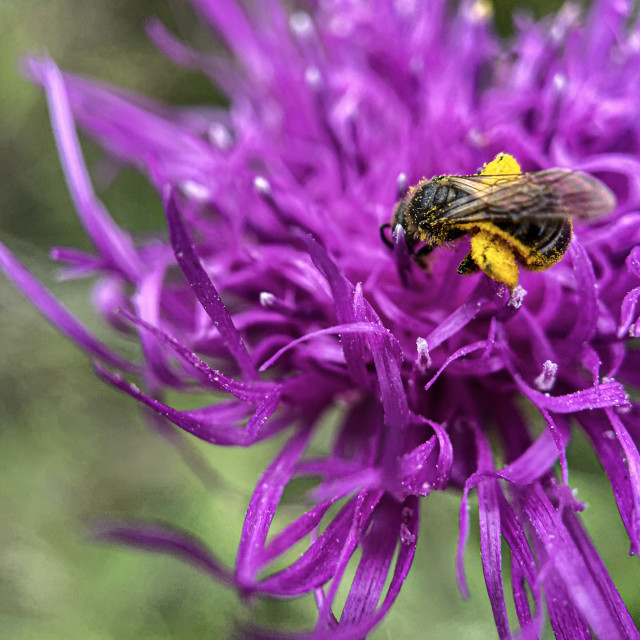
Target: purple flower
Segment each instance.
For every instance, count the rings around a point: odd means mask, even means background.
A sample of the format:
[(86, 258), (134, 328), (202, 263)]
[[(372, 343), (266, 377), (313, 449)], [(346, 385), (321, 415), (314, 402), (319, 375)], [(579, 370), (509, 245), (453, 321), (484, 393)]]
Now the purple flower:
[[(0, 257), (4, 270), (54, 323), (91, 355), (100, 376), (157, 413), (159, 430), (170, 423), (212, 444), (244, 447), (282, 433), (285, 444), (261, 477), (248, 507), (234, 570), (225, 566), (199, 541), (177, 531), (142, 525), (104, 525), (102, 537), (178, 555), (245, 594), (287, 597), (314, 592), (318, 608), (317, 628), (296, 638), (362, 638), (383, 618), (396, 598), (413, 560), (419, 525), (419, 498), (444, 489), (461, 493), (459, 581), (466, 595), (463, 554), (469, 528), (468, 495), (477, 490), (483, 571), (499, 637), (512, 637), (503, 584), (502, 549), (509, 554), (515, 610), (523, 638), (539, 637), (547, 615), (557, 637), (636, 638), (640, 635), (578, 517), (584, 506), (572, 494), (565, 451), (574, 429), (585, 433), (607, 474), (635, 555), (640, 539), (640, 410), (626, 392), (640, 385), (640, 352), (623, 344), (640, 333), (637, 305), (640, 292), (640, 32), (630, 1), (596, 0), (585, 16), (572, 4), (538, 24), (521, 17), (511, 45), (493, 36), (488, 3), (397, 0), (308, 2), (308, 12), (288, 13), (276, 0), (256, 4), (251, 13), (233, 0), (192, 0), (195, 8), (225, 43), (231, 55), (205, 55), (178, 41), (158, 22), (149, 23), (149, 36), (174, 62), (203, 72), (228, 95), (230, 108), (173, 109), (61, 71), (49, 60), (30, 60), (29, 73), (45, 90), (69, 189), (95, 251), (56, 248), (53, 255), (74, 276), (98, 275), (95, 306), (116, 331), (139, 334), (143, 358), (134, 364), (101, 343), (68, 312), (3, 248)], [(379, 237), (379, 226), (389, 221), (397, 196), (398, 175), (413, 183), (437, 173), (469, 174), (503, 150), (516, 156), (526, 171), (563, 166), (595, 174), (616, 193), (618, 206), (614, 214), (588, 225), (579, 221), (566, 259), (544, 273), (525, 272), (513, 295), (481, 274), (463, 278), (455, 270), (469, 245), (434, 251), (427, 273), (390, 252)], [(75, 122), (91, 135), (118, 161), (139, 166), (163, 195), (169, 238), (135, 239), (117, 227), (94, 193), (76, 139)], [(307, 512), (277, 531), (273, 523), (285, 487), (299, 476), (315, 479)], [(228, 398), (193, 410), (176, 410), (162, 400), (169, 389), (210, 391)], [(333, 441), (321, 456), (307, 453), (310, 439), (324, 429), (329, 411), (338, 419)], [(361, 555), (341, 614), (333, 598), (357, 549)], [(281, 569), (272, 569), (284, 553), (304, 540), (305, 551)], [(534, 410), (547, 425), (538, 436), (528, 426)]]

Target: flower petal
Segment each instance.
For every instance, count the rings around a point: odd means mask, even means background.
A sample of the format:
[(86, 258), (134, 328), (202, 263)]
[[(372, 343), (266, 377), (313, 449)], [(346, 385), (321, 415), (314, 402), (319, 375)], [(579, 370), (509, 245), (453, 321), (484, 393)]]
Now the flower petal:
[(4, 244), (0, 243), (0, 267), (12, 281), (38, 308), (44, 316), (48, 318), (50, 322), (88, 353), (108, 364), (130, 373), (139, 371), (139, 367), (114, 352), (94, 335), (53, 296), (12, 254)]
[(206, 573), (216, 581), (233, 586), (233, 573), (227, 568), (213, 555), (202, 541), (187, 532), (169, 526), (165, 524), (103, 521), (92, 525), (92, 533), (99, 541), (116, 543), (138, 548), (142, 550), (160, 553), (165, 553), (185, 561)]
[(166, 209), (170, 235), (177, 261), (194, 293), (218, 330), (225, 344), (238, 363), (245, 376), (251, 379), (257, 379), (257, 373), (242, 339), (239, 334), (215, 287), (209, 278), (196, 254), (195, 249), (182, 220), (175, 193), (171, 191), (166, 196)]
[(85, 166), (75, 130), (71, 108), (62, 74), (56, 65), (49, 59), (40, 61), (30, 60), (30, 69), (42, 83), (48, 99), (53, 129), (68, 185), (77, 210), (91, 240), (102, 255), (112, 268), (119, 270), (132, 282), (136, 282), (143, 271), (143, 266), (128, 235), (117, 227), (102, 204), (97, 199), (93, 191), (88, 173)]

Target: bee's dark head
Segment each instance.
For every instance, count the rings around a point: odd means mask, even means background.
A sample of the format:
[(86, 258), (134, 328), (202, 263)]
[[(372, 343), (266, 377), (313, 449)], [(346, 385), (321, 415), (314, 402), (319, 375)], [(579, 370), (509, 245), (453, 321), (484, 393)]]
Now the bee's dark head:
[(399, 224), (403, 228), (406, 206), (403, 200), (400, 200), (395, 207), (391, 222), (380, 225), (380, 236), (385, 245), (392, 249), (395, 247), (394, 232)]
[(394, 230), (398, 224), (402, 227), (406, 229), (407, 221), (407, 214), (408, 204), (405, 198), (402, 198), (397, 204), (394, 211), (391, 223), (391, 229)]

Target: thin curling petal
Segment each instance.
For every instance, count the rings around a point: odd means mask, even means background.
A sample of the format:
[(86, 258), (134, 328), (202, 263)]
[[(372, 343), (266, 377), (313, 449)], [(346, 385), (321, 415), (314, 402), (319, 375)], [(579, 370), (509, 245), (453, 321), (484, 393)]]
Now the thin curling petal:
[[(238, 80), (221, 60), (193, 49), (173, 36), (160, 20), (152, 18), (146, 22), (146, 31), (148, 36), (158, 49), (174, 63), (188, 69), (205, 73), (216, 83), (219, 88), (232, 95), (238, 84)], [(224, 147), (229, 146), (226, 141), (218, 146)]]
[(226, 346), (236, 359), (244, 374), (251, 379), (257, 377), (257, 373), (245, 346), (228, 312), (225, 308), (217, 291), (205, 271), (195, 252), (194, 246), (186, 230), (179, 209), (175, 192), (168, 192), (166, 199), (166, 208), (170, 235), (177, 261), (196, 296), (220, 333)]
[(232, 586), (232, 572), (223, 565), (209, 550), (203, 542), (187, 532), (164, 525), (153, 525), (149, 523), (139, 523), (127, 522), (120, 523), (104, 521), (100, 523), (96, 522), (92, 524), (92, 532), (95, 538), (103, 542), (110, 542), (135, 547), (147, 551), (168, 554), (185, 561), (206, 573), (215, 580)]
[(123, 371), (132, 373), (140, 370), (138, 366), (114, 352), (94, 335), (53, 296), (11, 253), (4, 244), (0, 243), (0, 266), (6, 275), (34, 304), (49, 321), (90, 355)]
[[(365, 318), (358, 318), (352, 304), (353, 290), (353, 285), (347, 282), (321, 246), (312, 236), (306, 236), (305, 242), (312, 259), (319, 270), (327, 279), (332, 291), (335, 302), (337, 318), (343, 323), (354, 322)], [(365, 386), (369, 383), (369, 378), (366, 372), (366, 363), (367, 355), (365, 343), (362, 336), (355, 335), (346, 337), (343, 344), (346, 362), (354, 381)]]
[[(169, 181), (179, 186), (190, 181), (197, 184), (206, 184), (208, 175), (220, 168), (217, 152), (201, 138), (202, 131), (200, 119), (120, 89), (88, 81), (80, 76), (64, 72), (63, 77), (65, 91), (76, 122), (102, 144), (121, 162), (131, 163), (145, 170), (160, 190)], [(27, 73), (39, 83), (43, 83), (42, 62), (30, 58), (27, 62)]]
[[(382, 602), (376, 610), (367, 615), (364, 611), (365, 606), (370, 609), (378, 599), (374, 594), (384, 586), (375, 578), (383, 573), (381, 562), (386, 566), (388, 556), (377, 543), (370, 551), (371, 557), (367, 558), (361, 570), (359, 583), (356, 592), (351, 597), (349, 609), (345, 603), (345, 609), (350, 617), (357, 618), (325, 629), (316, 629), (313, 633), (274, 634), (253, 628), (248, 630), (249, 637), (265, 640), (273, 640), (284, 637), (299, 640), (321, 639), (326, 640), (356, 640), (365, 636), (382, 620), (396, 600), (413, 561), (418, 531), (419, 519), (416, 498), (411, 498), (401, 506), (400, 544), (388, 589)], [(398, 533), (388, 527), (376, 532), (382, 541), (382, 536), (390, 541)], [(367, 579), (367, 588), (368, 598), (361, 590), (364, 585), (361, 579)], [(371, 593), (372, 586), (375, 590)]]
[[(334, 601), (350, 560), (358, 545), (364, 531), (368, 515), (370, 515), (364, 507), (367, 496), (366, 491), (361, 491), (356, 495), (353, 515), (338, 556), (333, 579), (326, 591), (326, 595), (320, 605), (316, 627), (319, 631), (327, 628), (331, 629), (335, 626), (336, 618), (332, 610)], [(379, 494), (374, 505), (378, 507)]]
[(32, 68), (39, 76), (47, 95), (54, 134), (70, 192), (77, 210), (89, 236), (100, 253), (115, 268), (121, 271), (130, 281), (136, 282), (142, 270), (143, 266), (128, 235), (117, 227), (102, 204), (97, 199), (91, 186), (91, 182), (83, 160), (63, 77), (57, 66), (49, 59), (38, 62), (31, 61)]
[(622, 302), (620, 316), (620, 321), (617, 334), (618, 339), (622, 339), (627, 336), (636, 337), (636, 326), (638, 318), (636, 310), (638, 301), (640, 297), (640, 287), (636, 287), (627, 293)]
[(620, 418), (610, 408), (606, 412), (623, 453), (629, 479), (633, 500), (633, 505), (631, 513), (632, 543), (635, 549), (639, 549), (640, 537), (640, 455), (637, 444), (636, 444)]
[(616, 628), (623, 638), (640, 638), (640, 632), (634, 622), (626, 608), (618, 591), (613, 583), (605, 566), (580, 522), (574, 514), (568, 513), (565, 517), (565, 523), (574, 541), (580, 550), (581, 554), (586, 560), (586, 564), (598, 585), (600, 591), (607, 600), (607, 605), (617, 623), (611, 627), (615, 632)]
[[(414, 517), (411, 500), (409, 504), (381, 504), (373, 518), (373, 522), (362, 541), (363, 554), (340, 619), (341, 626), (356, 623), (371, 617), (376, 609), (384, 587), (399, 537), (402, 544), (411, 545), (415, 543), (415, 528), (408, 525), (413, 523)], [(393, 526), (395, 518), (396, 527)]]
[(637, 554), (640, 549), (640, 540), (637, 527), (637, 498), (638, 484), (629, 482), (629, 475), (624, 451), (617, 439), (615, 431), (608, 429), (603, 430), (602, 427), (592, 415), (587, 414), (579, 417), (580, 422), (587, 436), (590, 440), (609, 479), (620, 515), (629, 535), (631, 545), (630, 554)]
[(596, 283), (592, 265), (584, 249), (574, 237), (570, 247), (570, 254), (576, 276), (576, 288), (580, 301), (581, 316), (580, 321), (575, 324), (572, 332), (567, 338), (567, 344), (572, 345), (580, 345), (591, 337), (596, 328), (597, 310), (597, 300)]
[(538, 407), (565, 414), (583, 410), (619, 406), (625, 406), (629, 404), (629, 399), (622, 385), (616, 382), (610, 382), (601, 385), (562, 396), (552, 396), (535, 391), (521, 384), (523, 391), (530, 400)]
[(261, 560), (265, 565), (286, 551), (294, 544), (304, 537), (311, 533), (321, 522), (327, 511), (334, 502), (334, 500), (330, 500), (319, 505), (296, 520), (283, 530), (277, 534), (267, 543), (261, 556)]
[(286, 352), (302, 342), (313, 339), (314, 337), (326, 335), (338, 335), (354, 333), (379, 333), (384, 335), (388, 335), (388, 331), (383, 327), (376, 324), (361, 322), (355, 322), (350, 324), (343, 324), (316, 331), (301, 337), (291, 342), (280, 349), (274, 355), (261, 365), (260, 371), (264, 371), (270, 367)]
[[(370, 521), (371, 515), (382, 496), (382, 491), (364, 492), (362, 496), (350, 499), (342, 508), (322, 533), (296, 561), (283, 570), (263, 580), (260, 584), (260, 590), (266, 594), (290, 595), (299, 595), (324, 584), (337, 575), (340, 568), (344, 569), (349, 559), (355, 550), (358, 540), (357, 534), (365, 530)], [(356, 529), (352, 531), (356, 519), (357, 517)]]
[(626, 632), (621, 636), (621, 628), (619, 614), (619, 600), (610, 591), (615, 592), (615, 587), (609, 582), (600, 581), (597, 576), (602, 564), (598, 567), (590, 566), (556, 511), (539, 487), (534, 487), (522, 493), (522, 508), (530, 521), (536, 535), (548, 554), (549, 570), (551, 574), (555, 574), (565, 587), (567, 595), (599, 638), (640, 638), (640, 633), (637, 628), (632, 630), (627, 626)]
[(207, 0), (192, 0), (195, 7), (205, 18), (223, 37), (227, 43), (255, 76), (269, 76), (269, 61), (265, 59), (259, 43), (255, 37), (255, 33), (242, 7), (232, 0), (222, 0), (218, 2), (211, 2)]
[(478, 485), (478, 496), (480, 504), (480, 536), (484, 570), (487, 589), (494, 613), (498, 633), (501, 638), (508, 638), (510, 633), (506, 610), (502, 577), (501, 538), (501, 528), (498, 501), (498, 495), (499, 489), (496, 480), (490, 479)]
[(137, 386), (124, 380), (121, 376), (113, 374), (96, 364), (96, 371), (101, 378), (129, 395), (167, 419), (180, 428), (208, 442), (226, 446), (249, 446), (258, 440), (273, 434), (273, 428), (279, 431), (282, 427), (277, 428), (275, 422), (271, 424), (266, 433), (260, 431), (267, 418), (271, 416), (277, 407), (279, 396), (268, 396), (258, 407), (244, 429), (231, 424), (217, 424), (202, 420), (191, 412), (178, 411), (140, 391)]
[(247, 510), (243, 531), (238, 549), (238, 556), (235, 574), (235, 578), (242, 589), (251, 590), (255, 584), (257, 571), (261, 568), (262, 555), (272, 520), (286, 484), (292, 477), (295, 464), (306, 446), (312, 430), (308, 428), (301, 431), (290, 439), (270, 466), (264, 473), (253, 496), (252, 500)]
[[(496, 478), (490, 476), (485, 478), (478, 483), (479, 516), (481, 551), (484, 575), (498, 633), (500, 638), (507, 638), (511, 636), (507, 615), (503, 584), (502, 569), (501, 530), (501, 519), (499, 503), (500, 489)], [(491, 452), (485, 439), (478, 429), (473, 429), (476, 433), (476, 440), (478, 452), (478, 466), (480, 472), (492, 471)]]
[[(522, 637), (528, 637), (528, 632), (534, 637), (539, 637), (542, 630), (543, 616), (541, 588), (538, 580), (537, 569), (533, 552), (529, 545), (524, 528), (512, 506), (508, 503), (504, 495), (500, 493), (499, 498), (502, 532), (512, 557), (512, 586), (514, 601), (518, 618), (522, 628)], [(531, 591), (536, 611), (534, 617), (532, 617), (526, 585)]]
[(141, 327), (154, 336), (157, 341), (173, 350), (184, 362), (192, 367), (199, 375), (203, 382), (218, 390), (227, 392), (239, 398), (250, 402), (261, 401), (266, 395), (275, 390), (277, 385), (268, 382), (254, 381), (247, 382), (234, 380), (211, 368), (205, 362), (174, 338), (148, 323), (121, 309), (122, 316)]
[[(141, 283), (139, 296), (134, 300), (138, 313), (149, 323), (159, 323), (159, 298), (161, 294), (161, 286), (165, 273), (165, 269), (160, 267), (145, 275)], [(149, 372), (163, 384), (167, 384), (179, 388), (183, 383), (179, 376), (172, 369), (165, 356), (162, 344), (147, 332), (142, 331), (140, 339), (149, 367)]]

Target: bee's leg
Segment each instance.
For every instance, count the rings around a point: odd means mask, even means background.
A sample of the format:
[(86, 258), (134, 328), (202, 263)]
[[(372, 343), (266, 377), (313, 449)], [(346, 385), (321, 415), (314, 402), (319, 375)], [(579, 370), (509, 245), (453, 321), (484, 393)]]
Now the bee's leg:
[(425, 270), (428, 270), (428, 260), (427, 256), (433, 251), (434, 247), (426, 245), (413, 254), (413, 258), (420, 267)]
[(514, 253), (507, 241), (487, 230), (482, 230), (470, 237), (471, 251), (470, 256), (475, 264), (487, 275), (495, 281), (507, 285), (512, 292), (518, 283), (519, 275), (519, 270)]
[(467, 254), (458, 267), (457, 272), (462, 275), (470, 275), (480, 270), (478, 266), (473, 259), (471, 253)]

